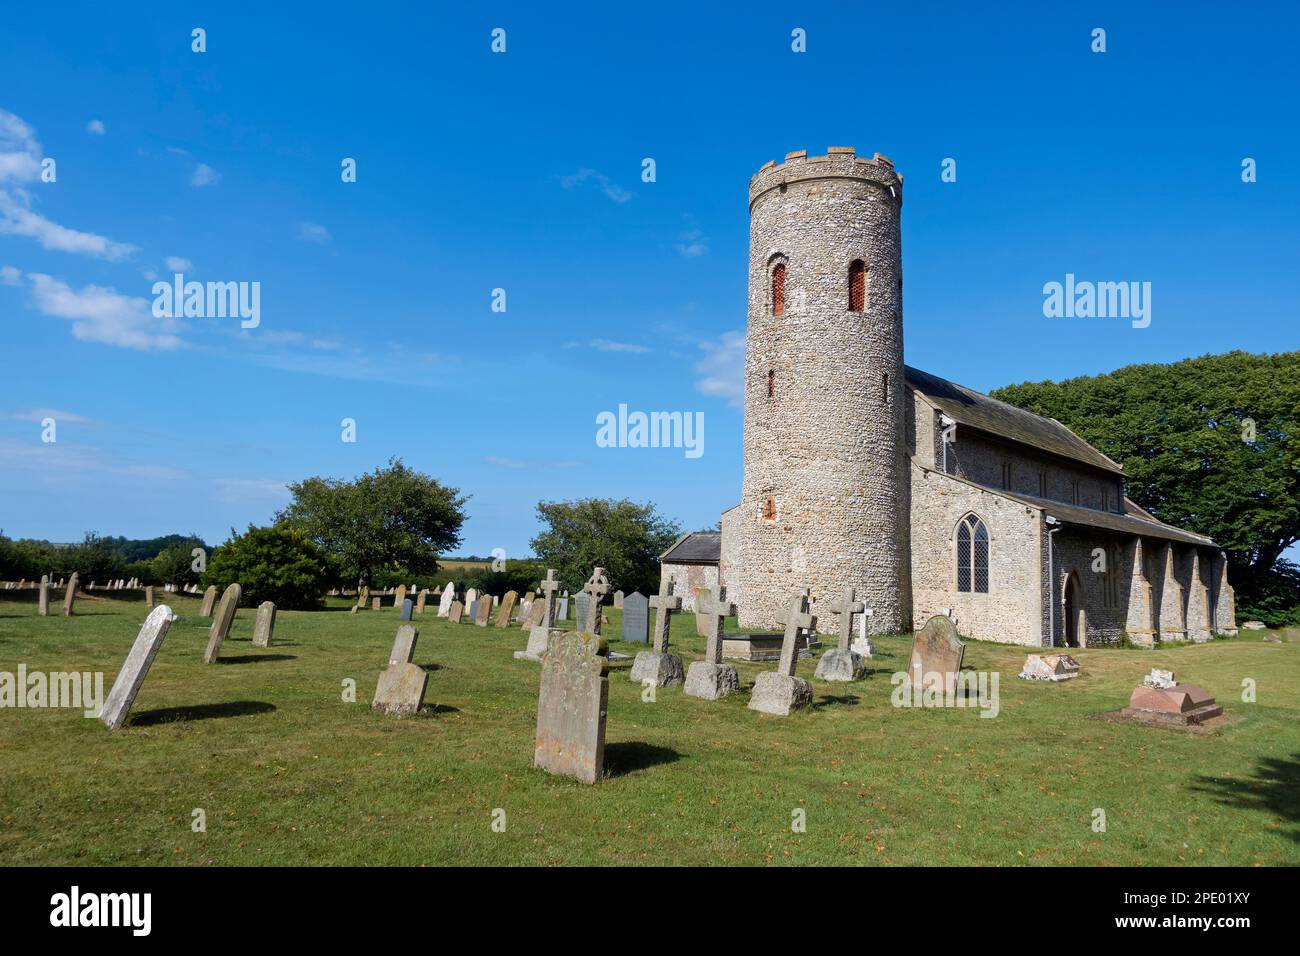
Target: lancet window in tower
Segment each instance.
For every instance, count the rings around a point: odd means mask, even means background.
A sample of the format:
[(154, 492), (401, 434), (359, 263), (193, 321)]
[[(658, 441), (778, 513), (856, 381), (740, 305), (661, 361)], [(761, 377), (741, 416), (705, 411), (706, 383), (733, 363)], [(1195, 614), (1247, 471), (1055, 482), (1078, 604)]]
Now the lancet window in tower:
[(775, 374), (774, 370), (769, 370), (767, 374), (767, 398), (773, 398), (775, 394)]
[(859, 259), (852, 262), (849, 267), (848, 277), (849, 295), (849, 311), (860, 312), (865, 311), (866, 293), (866, 270), (864, 262)]
[(772, 315), (781, 316), (785, 314), (785, 296), (786, 264), (778, 261), (772, 269), (771, 274), (771, 293)]
[(763, 521), (775, 521), (776, 517), (776, 506), (773, 497), (767, 497), (764, 502), (762, 512)]

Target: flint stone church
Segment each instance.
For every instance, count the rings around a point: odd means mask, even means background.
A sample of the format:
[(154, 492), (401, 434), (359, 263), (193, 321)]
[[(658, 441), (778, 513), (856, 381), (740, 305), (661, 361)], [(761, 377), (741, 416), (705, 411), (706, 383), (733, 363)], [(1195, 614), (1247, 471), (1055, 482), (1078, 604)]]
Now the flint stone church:
[(1124, 496), (1124, 469), (1055, 419), (1045, 418), (903, 364), (901, 217), (903, 178), (885, 156), (859, 157), (852, 148), (833, 148), (823, 157), (796, 151), (763, 166), (750, 182), (749, 306), (744, 379), (744, 463), (741, 502), (722, 514), (721, 531), (686, 534), (661, 556), (661, 572), (690, 611), (697, 587), (721, 586), (738, 608), (741, 629), (776, 630), (791, 597), (807, 590), (818, 612), (818, 631), (834, 632), (838, 620), (828, 609), (849, 586), (869, 610), (872, 633), (904, 633), (936, 614), (947, 614), (971, 638), (1035, 646), (1087, 646), (1119, 643), (1124, 635), (1139, 646), (1235, 633), (1235, 607), (1223, 553), (1212, 540), (1162, 522)]

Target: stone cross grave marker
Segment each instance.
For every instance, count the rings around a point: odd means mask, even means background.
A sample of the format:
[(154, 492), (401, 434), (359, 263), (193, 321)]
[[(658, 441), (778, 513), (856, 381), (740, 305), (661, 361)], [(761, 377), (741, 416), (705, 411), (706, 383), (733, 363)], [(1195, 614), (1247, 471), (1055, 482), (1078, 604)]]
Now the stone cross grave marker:
[(780, 660), (777, 671), (759, 673), (749, 703), (750, 709), (778, 716), (787, 716), (794, 710), (809, 706), (812, 701), (812, 690), (809, 682), (796, 676), (799, 631), (804, 629), (811, 630), (816, 627), (817, 618), (808, 612), (808, 596), (805, 592), (792, 598), (786, 609), (778, 618), (785, 626)]
[(199, 616), (205, 618), (211, 618), (213, 613), (217, 595), (217, 589), (215, 585), (211, 585), (205, 590), (199, 612)]
[(497, 615), (494, 621), (494, 626), (498, 628), (508, 627), (518, 599), (517, 591), (511, 590), (506, 593), (499, 606)]
[(166, 604), (157, 607), (148, 615), (139, 632), (105, 701), (100, 714), (100, 720), (111, 730), (117, 730), (124, 724), (135, 698), (172, 623), (177, 618)]
[(401, 605), (400, 621), (411, 621), (414, 608), (414, 601), (410, 598), (403, 598)]
[(438, 617), (448, 617), (450, 612), (451, 605), (455, 600), (455, 594), (454, 583), (449, 581), (443, 590), (439, 600)]
[(73, 615), (73, 611), (75, 599), (78, 587), (78, 575), (75, 571), (69, 579), (65, 592), (63, 611), (64, 617), (69, 617)]
[(412, 663), (416, 646), (418, 640), (419, 632), (412, 624), (403, 624), (397, 630), (394, 643), (390, 653), (388, 664), (391, 667), (395, 665)]
[(622, 641), (645, 644), (648, 640), (649, 628), (649, 606), (647, 597), (637, 592), (624, 596), (622, 607), (623, 611), (622, 632)]
[(40, 617), (48, 616), (49, 604), (49, 592), (50, 586), (49, 575), (44, 575), (41, 581), (38, 602), (38, 612)]
[(586, 616), (580, 614), (577, 625), (578, 629), (585, 632), (600, 635), (602, 624), (602, 609), (603, 599), (610, 590), (610, 586), (604, 569), (597, 566), (584, 586), (583, 592), (589, 599)]
[(252, 642), (254, 646), (263, 648), (270, 647), (272, 642), (276, 616), (276, 605), (270, 601), (265, 601), (260, 604), (257, 611)]
[(703, 621), (706, 640), (705, 658), (701, 661), (693, 662), (688, 670), (683, 691), (686, 695), (711, 700), (719, 699), (739, 690), (738, 672), (734, 665), (722, 663), (722, 645), (723, 625), (727, 617), (736, 613), (736, 605), (722, 600), (720, 587), (701, 589), (696, 591), (696, 608), (697, 622)]
[(606, 642), (598, 635), (556, 630), (552, 636), (549, 648), (542, 659), (534, 766), (553, 774), (570, 776), (590, 785), (603, 775), (608, 693), (608, 651)]
[(204, 662), (210, 664), (216, 663), (221, 647), (231, 628), (242, 593), (241, 585), (232, 582), (225, 590), (215, 613), (209, 633), (209, 640), (204, 656)]
[(516, 651), (513, 656), (517, 659), (539, 661), (549, 646), (550, 630), (554, 623), (556, 612), (556, 595), (559, 585), (554, 569), (548, 569), (546, 578), (540, 582), (542, 597), (537, 599), (534, 606), (534, 624), (530, 627), (528, 642), (524, 651)]
[(671, 595), (673, 581), (664, 577), (661, 581), (661, 586), (658, 594), (650, 598), (649, 605), (657, 610), (652, 650), (639, 652), (636, 656), (629, 674), (631, 681), (639, 683), (649, 683), (660, 687), (681, 684), (684, 679), (681, 658), (668, 652), (671, 615), (681, 607), (681, 598)]
[(924, 691), (927, 679), (934, 683), (933, 675), (941, 675), (943, 693), (950, 695), (955, 692), (957, 676), (961, 669), (965, 646), (960, 640), (955, 626), (947, 616), (935, 615), (928, 620), (922, 630), (916, 634), (909, 657), (907, 676), (902, 684), (904, 688), (915, 687)]
[(475, 625), (479, 627), (487, 627), (493, 607), (490, 597), (486, 594), (480, 596), (476, 603), (477, 605), (474, 617)]
[(817, 678), (828, 681), (856, 681), (865, 674), (865, 663), (861, 655), (852, 650), (852, 617), (865, 612), (865, 604), (855, 600), (856, 594), (854, 587), (845, 587), (836, 602), (828, 609), (839, 616), (838, 643), (836, 648), (829, 651), (819, 660), (815, 674)]

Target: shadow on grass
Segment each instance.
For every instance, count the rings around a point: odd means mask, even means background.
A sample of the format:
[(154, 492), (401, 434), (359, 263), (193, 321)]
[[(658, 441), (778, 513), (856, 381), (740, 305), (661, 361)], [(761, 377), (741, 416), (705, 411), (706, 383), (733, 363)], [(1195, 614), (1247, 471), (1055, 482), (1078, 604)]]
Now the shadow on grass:
[(451, 705), (439, 704), (427, 704), (421, 706), (420, 713), (434, 715), (456, 713), (461, 713), (460, 709)]
[(444, 665), (434, 662), (429, 662), (417, 665), (427, 672), (432, 672), (439, 671), (444, 669)]
[[(1224, 779), (1199, 776), (1189, 789), (1209, 796), (1225, 806), (1256, 810), (1281, 818), (1294, 825), (1300, 824), (1300, 752), (1288, 758), (1263, 757), (1259, 760), (1253, 777)], [(1292, 841), (1300, 842), (1300, 826), (1287, 834)]]
[(187, 722), (215, 718), (234, 717), (273, 712), (277, 708), (269, 703), (254, 701), (238, 701), (225, 703), (165, 708), (141, 712), (131, 717), (129, 726), (140, 727), (177, 722)]
[(681, 754), (670, 748), (662, 747), (642, 742), (623, 742), (607, 744), (605, 752), (605, 772), (607, 777), (617, 777), (660, 764), (675, 762), (681, 758)]
[(837, 706), (846, 705), (851, 706), (859, 704), (861, 700), (860, 696), (849, 694), (837, 696), (829, 696), (823, 697), (815, 701), (811, 706), (811, 710), (820, 710), (830, 706)]
[(227, 665), (253, 663), (292, 660), (297, 660), (296, 655), (277, 654), (255, 654), (236, 657), (218, 657), (217, 664)]

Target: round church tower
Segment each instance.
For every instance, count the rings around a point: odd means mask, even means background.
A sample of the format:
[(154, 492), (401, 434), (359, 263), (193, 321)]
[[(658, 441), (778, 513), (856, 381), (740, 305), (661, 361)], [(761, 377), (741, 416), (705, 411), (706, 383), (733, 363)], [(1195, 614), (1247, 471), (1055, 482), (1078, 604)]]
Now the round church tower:
[(792, 596), (807, 587), (818, 601), (819, 630), (834, 631), (837, 619), (828, 610), (846, 585), (857, 588), (857, 599), (873, 610), (871, 632), (897, 632), (911, 627), (909, 483), (905, 440), (900, 219), (903, 180), (886, 157), (859, 158), (852, 148), (832, 148), (827, 156), (810, 157), (801, 150), (762, 167), (749, 184), (751, 223), (748, 326), (745, 365), (743, 497), (734, 514), (736, 567), (732, 576), (742, 627), (772, 628)]

